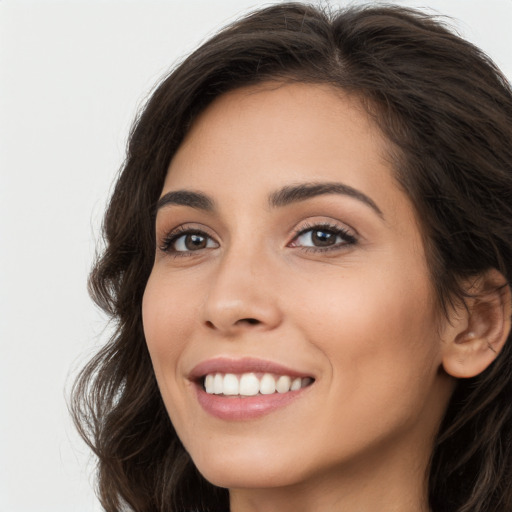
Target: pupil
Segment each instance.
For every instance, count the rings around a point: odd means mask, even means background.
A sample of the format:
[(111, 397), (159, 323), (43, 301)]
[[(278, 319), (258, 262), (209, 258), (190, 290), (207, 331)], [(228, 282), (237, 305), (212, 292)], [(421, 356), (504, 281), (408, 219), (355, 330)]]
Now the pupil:
[(332, 233), (331, 233), (324, 231), (314, 231), (312, 235), (313, 241), (315, 245), (320, 246), (327, 246), (331, 245), (335, 242), (336, 236)]
[(190, 250), (195, 250), (204, 248), (206, 245), (206, 238), (200, 235), (195, 234), (191, 234), (186, 236), (185, 243), (186, 248)]

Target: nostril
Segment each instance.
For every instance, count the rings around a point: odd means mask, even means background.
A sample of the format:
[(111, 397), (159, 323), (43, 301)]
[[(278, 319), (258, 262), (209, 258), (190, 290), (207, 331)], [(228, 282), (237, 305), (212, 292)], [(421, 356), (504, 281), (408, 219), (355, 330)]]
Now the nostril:
[(232, 323), (225, 325), (221, 323), (223, 322), (218, 323), (208, 320), (205, 321), (205, 325), (207, 329), (218, 330), (229, 330), (233, 328), (242, 328), (245, 326), (257, 326), (262, 324), (263, 322), (255, 318), (241, 318)]
[(260, 323), (260, 321), (256, 319), (252, 318), (244, 318), (246, 319), (242, 319), (238, 322), (243, 322), (247, 323), (251, 325), (256, 325)]

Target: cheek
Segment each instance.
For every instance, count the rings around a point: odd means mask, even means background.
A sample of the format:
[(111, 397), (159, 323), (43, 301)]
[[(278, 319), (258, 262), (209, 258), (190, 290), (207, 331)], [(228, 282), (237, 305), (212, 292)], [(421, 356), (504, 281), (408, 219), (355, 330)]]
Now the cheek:
[(350, 440), (354, 447), (366, 445), (371, 439), (378, 440), (393, 432), (405, 432), (421, 418), (426, 410), (435, 410), (437, 377), (440, 360), (439, 343), (433, 325), (435, 315), (428, 281), (423, 279), (399, 282), (393, 278), (376, 281), (374, 275), (363, 278), (361, 274), (356, 281), (348, 277), (326, 285), (321, 292), (311, 292), (308, 310), (304, 309), (302, 315), (309, 320), (302, 325), (310, 343), (322, 352), (329, 363), (329, 373), (323, 385), (330, 418), (315, 425), (320, 437), (340, 436)]
[(183, 340), (187, 339), (193, 323), (194, 311), (194, 304), (191, 297), (187, 297), (187, 288), (178, 289), (175, 282), (170, 283), (170, 278), (154, 270), (150, 276), (143, 296), (142, 313), (145, 337), (159, 384), (162, 386), (162, 379), (175, 374), (178, 361), (184, 347)]
[(325, 354), (331, 366), (332, 378), (346, 389), (352, 389), (354, 394), (343, 395), (356, 397), (355, 391), (368, 393), (370, 397), (394, 393), (421, 392), (422, 380), (433, 379), (441, 362), (440, 341), (436, 333), (436, 310), (430, 283), (425, 273), (413, 271), (408, 275), (390, 262), (385, 273), (372, 271), (345, 272), (336, 269), (337, 274), (317, 281), (315, 287), (309, 287), (307, 294), (308, 300), (301, 303), (296, 317), (309, 341)]
[(183, 354), (187, 345), (187, 341), (191, 339), (195, 319), (197, 324), (197, 295), (187, 286), (178, 286), (179, 280), (175, 276), (171, 277), (157, 268), (153, 270), (148, 281), (143, 298), (142, 311), (144, 332), (156, 379), (168, 413), (175, 428), (183, 433), (187, 430), (185, 426), (194, 420), (182, 412), (188, 410), (185, 398), (187, 394), (182, 366)]

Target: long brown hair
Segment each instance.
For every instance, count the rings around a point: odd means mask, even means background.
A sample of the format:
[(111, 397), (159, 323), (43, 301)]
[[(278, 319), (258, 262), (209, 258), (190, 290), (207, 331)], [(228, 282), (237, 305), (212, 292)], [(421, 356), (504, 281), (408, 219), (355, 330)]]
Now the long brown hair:
[[(154, 258), (154, 211), (170, 161), (195, 118), (213, 99), (230, 90), (272, 79), (331, 84), (358, 96), (389, 141), (398, 182), (409, 195), (422, 221), (429, 267), (442, 309), (463, 298), (460, 280), (494, 267), (510, 281), (512, 270), (512, 93), (508, 83), (490, 59), (475, 47), (452, 33), (441, 21), (418, 11), (396, 6), (351, 7), (331, 14), (305, 4), (291, 3), (261, 9), (221, 31), (181, 63), (156, 89), (132, 128), (126, 161), (119, 177), (104, 219), (105, 247), (90, 276), (90, 292), (97, 304), (112, 317), (116, 328), (111, 340), (81, 372), (73, 391), (73, 411), (78, 428), (98, 458), (98, 491), (103, 506), (109, 512), (124, 510), (170, 512), (189, 510), (229, 510), (228, 491), (209, 484), (198, 472), (177, 437), (161, 399), (145, 343), (140, 304)], [(434, 512), (492, 512), (512, 510), (512, 344), (509, 339), (503, 351), (489, 369), (475, 378), (459, 381), (439, 431), (428, 474), (430, 506)]]

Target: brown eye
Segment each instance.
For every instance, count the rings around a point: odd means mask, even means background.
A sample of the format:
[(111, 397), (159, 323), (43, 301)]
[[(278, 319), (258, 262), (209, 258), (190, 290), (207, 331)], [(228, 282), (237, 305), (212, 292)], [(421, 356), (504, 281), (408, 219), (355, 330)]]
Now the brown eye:
[(330, 246), (335, 244), (337, 236), (336, 234), (325, 230), (317, 230), (311, 232), (311, 241), (313, 245), (320, 247)]
[(204, 232), (196, 231), (182, 231), (181, 233), (172, 235), (168, 238), (162, 248), (165, 252), (180, 253), (186, 253), (198, 251), (205, 249), (215, 248), (219, 246), (213, 239)]
[(296, 237), (290, 245), (293, 247), (301, 247), (312, 250), (333, 249), (340, 248), (343, 246), (352, 245), (357, 243), (357, 239), (343, 228), (336, 226), (327, 226), (319, 225), (303, 229)]
[(184, 241), (184, 245), (186, 249), (191, 251), (206, 248), (207, 244), (207, 237), (201, 235), (195, 234), (188, 234), (183, 236)]

